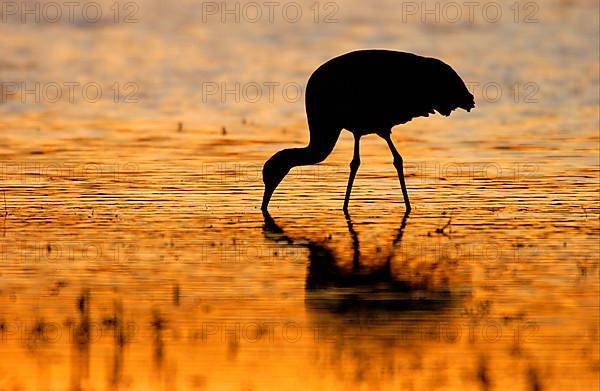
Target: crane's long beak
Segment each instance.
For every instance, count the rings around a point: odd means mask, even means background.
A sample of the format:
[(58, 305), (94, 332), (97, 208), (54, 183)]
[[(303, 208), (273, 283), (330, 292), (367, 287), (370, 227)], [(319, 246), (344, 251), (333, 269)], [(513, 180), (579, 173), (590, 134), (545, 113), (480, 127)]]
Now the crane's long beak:
[(274, 191), (274, 188), (270, 187), (269, 186), (265, 184), (265, 188), (263, 198), (261, 209), (263, 212), (267, 212), (269, 202)]

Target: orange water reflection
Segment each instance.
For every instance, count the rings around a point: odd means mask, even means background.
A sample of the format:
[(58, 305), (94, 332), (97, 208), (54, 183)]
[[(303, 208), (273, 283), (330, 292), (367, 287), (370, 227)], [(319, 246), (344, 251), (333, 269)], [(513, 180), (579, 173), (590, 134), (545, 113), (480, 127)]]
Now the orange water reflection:
[[(97, 82), (106, 90), (115, 83), (137, 82), (139, 103), (114, 102), (111, 95), (98, 102), (21, 102), (15, 97), (0, 104), (0, 229), (0, 355), (0, 389), (528, 389), (597, 389), (599, 365), (599, 183), (597, 2), (540, 2), (539, 23), (441, 23), (401, 22), (397, 2), (383, 1), (378, 8), (355, 1), (339, 2), (339, 23), (202, 23), (199, 4), (185, 1), (179, 7), (140, 1), (139, 23), (91, 25), (84, 23), (0, 24), (1, 79), (19, 82)], [(364, 137), (361, 166), (353, 192), (348, 221), (341, 210), (352, 148), (351, 136), (344, 133), (332, 155), (321, 166), (298, 168), (281, 184), (270, 205), (274, 226), (257, 210), (262, 194), (260, 166), (276, 149), (305, 144), (307, 137), (302, 102), (203, 100), (201, 83), (303, 82), (321, 61), (347, 50), (372, 46), (397, 48), (442, 58), (472, 83), (498, 83), (505, 95), (497, 102), (476, 88), (477, 111), (417, 120), (394, 129), (394, 140), (403, 156), (413, 211), (406, 218), (394, 168), (384, 142), (374, 137)], [(537, 83), (536, 102), (524, 102), (525, 83)]]

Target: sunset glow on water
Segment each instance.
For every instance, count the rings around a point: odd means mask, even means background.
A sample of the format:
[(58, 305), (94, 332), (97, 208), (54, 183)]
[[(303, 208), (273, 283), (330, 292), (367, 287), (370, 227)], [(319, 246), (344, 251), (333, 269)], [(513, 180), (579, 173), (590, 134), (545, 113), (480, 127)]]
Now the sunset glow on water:
[[(461, 2), (334, 1), (265, 3), (264, 2), (76, 2), (71, 13), (61, 2), (0, 2), (0, 282), (0, 390), (200, 389), (205, 390), (594, 390), (599, 388), (600, 196), (598, 5), (597, 1), (477, 2), (471, 10)], [(273, 226), (261, 214), (262, 166), (278, 149), (304, 146), (309, 141), (303, 97), (308, 77), (325, 60), (358, 48), (389, 48), (438, 58), (454, 67), (475, 97), (476, 109), (417, 119), (394, 128), (392, 138), (402, 156), (413, 211), (407, 217), (391, 155), (384, 141), (372, 134), (361, 139), (361, 164), (350, 201), (350, 221), (341, 213), (353, 147), (352, 134), (344, 131), (325, 163), (295, 168), (279, 187), (270, 204)]]

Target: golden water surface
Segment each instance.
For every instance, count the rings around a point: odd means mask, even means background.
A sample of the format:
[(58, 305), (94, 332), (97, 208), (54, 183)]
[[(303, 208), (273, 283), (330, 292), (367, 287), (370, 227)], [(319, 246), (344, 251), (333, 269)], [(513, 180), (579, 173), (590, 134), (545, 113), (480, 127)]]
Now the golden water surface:
[[(77, 12), (74, 20), (23, 22), (10, 16), (0, 24), (0, 81), (4, 82), (0, 107), (0, 390), (202, 389), (247, 390), (405, 390), (593, 390), (599, 387), (599, 269), (598, 2), (590, 1), (520, 2), (517, 17), (510, 2), (494, 2), (503, 8), (502, 20), (492, 22), (482, 16), (483, 1), (470, 21), (407, 15), (398, 1), (297, 2), (304, 14), (299, 22), (286, 21), (276, 10), (273, 22), (225, 19), (207, 14), (204, 3), (144, 1), (121, 3), (118, 23), (113, 22), (112, 2), (98, 2), (107, 17), (91, 24)], [(418, 119), (394, 129), (393, 139), (404, 160), (413, 211), (407, 217), (390, 152), (377, 136), (363, 137), (360, 166), (347, 219), (341, 209), (352, 151), (352, 136), (344, 131), (333, 154), (321, 165), (293, 169), (274, 195), (267, 221), (260, 212), (262, 163), (278, 149), (305, 145), (308, 139), (302, 101), (283, 85), (304, 87), (310, 72), (329, 57), (363, 47), (386, 47), (440, 58), (452, 65), (472, 89), (478, 106), (472, 112)], [(47, 85), (72, 83), (100, 85), (102, 99), (83, 99), (81, 88), (53, 103)], [(7, 93), (7, 82), (33, 89), (40, 82), (40, 94)], [(240, 94), (207, 94), (208, 87), (235, 89), (239, 82)], [(263, 87), (258, 100), (250, 90), (251, 82)], [(123, 23), (123, 17), (134, 10), (137, 22)], [(270, 98), (265, 83), (277, 83)], [(333, 12), (333, 23), (323, 22)]]

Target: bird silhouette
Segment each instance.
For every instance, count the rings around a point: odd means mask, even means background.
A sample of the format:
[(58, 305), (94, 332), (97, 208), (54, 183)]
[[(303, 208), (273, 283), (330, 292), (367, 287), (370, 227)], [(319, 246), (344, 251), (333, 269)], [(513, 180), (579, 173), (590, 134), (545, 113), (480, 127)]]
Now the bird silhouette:
[(343, 208), (347, 212), (352, 185), (360, 164), (360, 137), (369, 134), (377, 134), (385, 140), (393, 156), (407, 211), (411, 209), (403, 172), (403, 160), (391, 140), (391, 130), (393, 126), (405, 123), (416, 117), (426, 117), (437, 112), (446, 116), (459, 107), (469, 112), (475, 105), (473, 96), (467, 89), (463, 81), (451, 67), (440, 60), (397, 51), (372, 49), (349, 52), (325, 62), (314, 71), (307, 83), (305, 101), (310, 140), (306, 147), (285, 149), (274, 154), (263, 166), (263, 180), (265, 187), (261, 209), (265, 212), (276, 188), (293, 167), (320, 163), (331, 153), (343, 128), (354, 134), (354, 151)]

